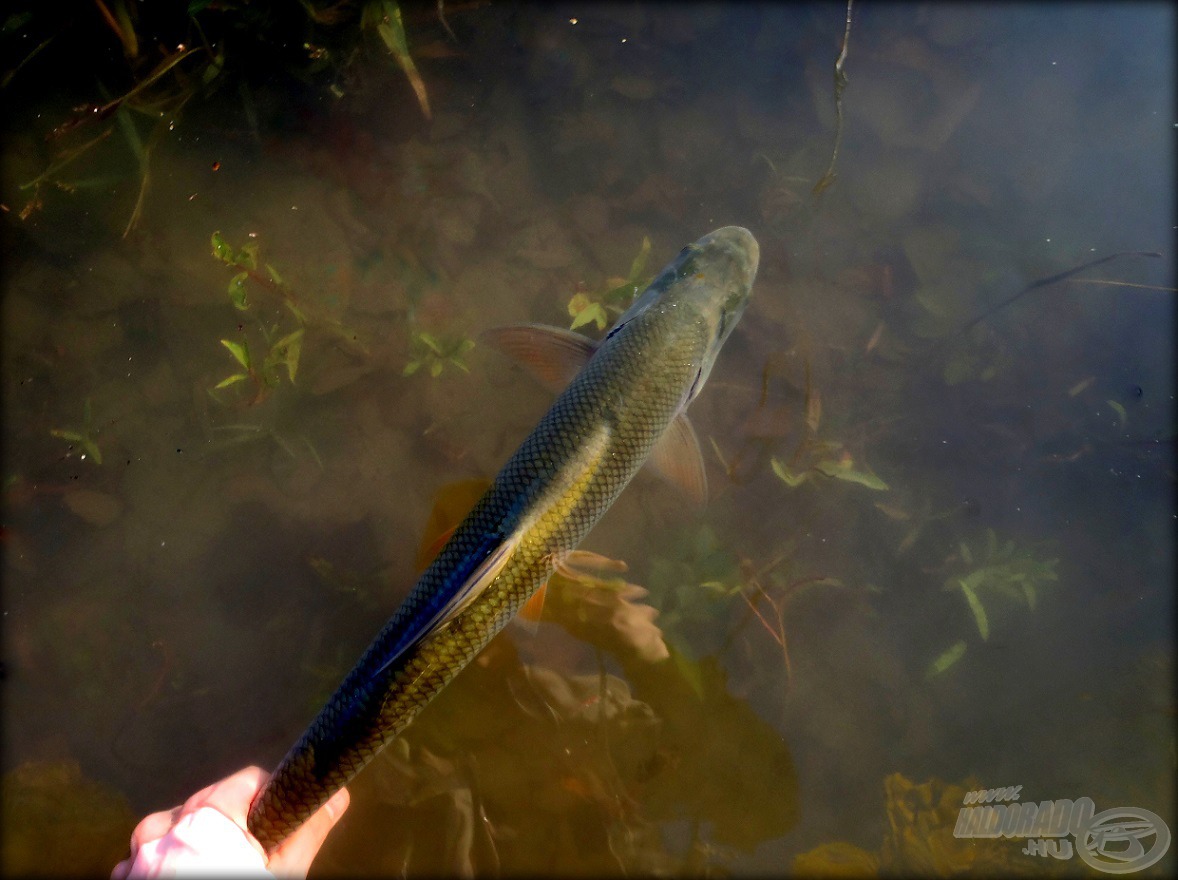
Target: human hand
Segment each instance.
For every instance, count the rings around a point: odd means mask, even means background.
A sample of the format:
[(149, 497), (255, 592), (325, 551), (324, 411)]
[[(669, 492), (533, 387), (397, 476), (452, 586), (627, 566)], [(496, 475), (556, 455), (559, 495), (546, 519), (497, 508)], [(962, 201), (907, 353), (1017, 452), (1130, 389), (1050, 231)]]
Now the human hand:
[(142, 820), (132, 834), (130, 857), (120, 862), (112, 871), (111, 880), (180, 874), (203, 875), (220, 872), (261, 876), (268, 872), (276, 876), (304, 878), (319, 849), (348, 806), (349, 796), (347, 789), (341, 789), (268, 857), (260, 843), (248, 832), (246, 819), (252, 801), (270, 775), (257, 766), (250, 766), (203, 789), (176, 808), (151, 814)]

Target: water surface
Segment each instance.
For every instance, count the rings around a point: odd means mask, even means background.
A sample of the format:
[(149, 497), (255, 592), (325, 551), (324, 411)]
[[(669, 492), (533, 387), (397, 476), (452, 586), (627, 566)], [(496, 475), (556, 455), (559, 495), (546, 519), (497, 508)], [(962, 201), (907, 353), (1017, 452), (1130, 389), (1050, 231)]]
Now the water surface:
[[(405, 28), (431, 115), (373, 32), (318, 70), (267, 43), (261, 23), (243, 18), (233, 52), (257, 42), (257, 58), (211, 94), (200, 89), (161, 126), (135, 110), (47, 139), (79, 103), (109, 101), (127, 67), (114, 34), (92, 77), (62, 72), (79, 20), (10, 79), (3, 149), (5, 852), (10, 868), (47, 846), (62, 872), (114, 863), (135, 820), (250, 762), (273, 767), (411, 586), (434, 496), (453, 481), (491, 477), (544, 411), (549, 394), (495, 352), (462, 344), (486, 328), (520, 320), (559, 324), (626, 278), (648, 238), (647, 275), (700, 235), (728, 223), (751, 228), (763, 255), (752, 303), (693, 409), (713, 496), (700, 514), (656, 478), (639, 477), (585, 545), (628, 564), (675, 659), (655, 664), (619, 635), (608, 614), (556, 603), (537, 633), (507, 631), (353, 786), (352, 808), (315, 865), (323, 873), (808, 873), (837, 855), (866, 871), (1045, 871), (1020, 841), (954, 841), (951, 832), (964, 790), (1022, 785), (1022, 801), (1091, 797), (1097, 806), (1149, 809), (1174, 829), (1173, 8), (1165, 5), (856, 5), (834, 181), (816, 194), (835, 146), (834, 66), (846, 26), (844, 5), (445, 5), (449, 37), (432, 3), (405, 5)], [(1123, 257), (1022, 297), (961, 334), (967, 322), (1038, 280), (1119, 251), (1158, 251), (1161, 258)], [(55, 28), (37, 17), (6, 30), (10, 58), (22, 58)], [(215, 387), (243, 369), (230, 349), (246, 344), (257, 376)], [(233, 289), (241, 252), (252, 243), (258, 268)], [(107, 138), (54, 171), (55, 161), (110, 128)], [(1173, 872), (1172, 852), (1147, 872)], [(1059, 869), (1094, 874), (1075, 857)]]

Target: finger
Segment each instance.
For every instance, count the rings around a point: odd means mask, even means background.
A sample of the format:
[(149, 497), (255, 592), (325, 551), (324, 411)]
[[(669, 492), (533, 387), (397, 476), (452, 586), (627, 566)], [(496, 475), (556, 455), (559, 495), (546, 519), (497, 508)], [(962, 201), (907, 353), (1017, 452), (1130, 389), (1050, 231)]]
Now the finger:
[(350, 803), (350, 796), (347, 788), (338, 791), (292, 835), (280, 845), (270, 857), (267, 866), (276, 876), (303, 878), (330, 831), (334, 828)]
[(147, 816), (136, 826), (131, 839), (131, 855), (133, 859), (141, 845), (164, 836), (175, 824), (179, 817), (182, 808), (178, 806), (171, 809), (154, 813)]
[(183, 814), (191, 813), (203, 806), (211, 806), (244, 826), (245, 815), (254, 796), (269, 777), (268, 773), (258, 766), (249, 766), (207, 787), (189, 798), (184, 805)]
[(258, 766), (249, 766), (202, 790), (188, 800), (184, 805), (183, 814), (194, 812), (203, 807), (210, 807), (222, 813), (239, 827), (248, 841), (261, 855), (265, 856), (264, 848), (249, 831), (247, 818), (252, 800), (271, 775)]
[(125, 880), (129, 873), (140, 848), (146, 843), (164, 836), (174, 825), (180, 814), (181, 807), (178, 806), (170, 810), (153, 813), (144, 818), (135, 828), (130, 838), (130, 853), (127, 859), (121, 861), (112, 869), (111, 880)]
[(110, 880), (125, 880), (128, 876), (135, 859), (134, 853), (128, 858), (123, 860), (116, 864), (110, 875)]

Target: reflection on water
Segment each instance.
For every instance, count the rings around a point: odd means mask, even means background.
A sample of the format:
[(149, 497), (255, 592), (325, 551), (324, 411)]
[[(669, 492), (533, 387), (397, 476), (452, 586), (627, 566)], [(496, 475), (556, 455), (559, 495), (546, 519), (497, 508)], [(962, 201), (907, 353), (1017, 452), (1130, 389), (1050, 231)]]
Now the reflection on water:
[[(548, 393), (476, 343), (482, 329), (511, 322), (580, 323), (591, 336), (630, 283), (712, 228), (737, 222), (757, 234), (763, 258), (752, 304), (692, 412), (708, 462), (712, 501), (697, 515), (659, 481), (638, 478), (586, 545), (629, 564), (627, 603), (652, 603), (670, 658), (630, 654), (609, 623), (556, 600), (536, 633), (507, 632), (354, 785), (353, 806), (316, 867), (326, 872), (806, 872), (839, 863), (865, 870), (956, 870), (954, 783), (1022, 787), (1026, 800), (1090, 796), (1098, 806), (1150, 809), (1173, 829), (1173, 494), (1172, 9), (858, 5), (849, 45), (844, 133), (832, 185), (815, 197), (834, 139), (833, 69), (846, 12), (835, 6), (533, 7), (463, 4), (404, 4), (404, 26), (432, 117), (374, 32), (351, 43), (320, 21), (309, 59), (266, 55), (273, 68), (232, 67), (261, 32), (251, 10), (223, 44), (236, 79), (205, 97), (185, 55), (143, 94), (140, 104), (45, 138), (79, 103), (107, 101), (125, 61), (96, 63), (94, 80), (64, 70), (76, 23), (31, 56), (58, 24), (16, 13), (5, 26), (6, 58), (30, 59), (9, 78), (3, 165), (5, 867), (18, 867), (47, 832), (86, 844), (56, 852), (81, 871), (99, 848), (75, 829), (85, 802), (116, 856), (134, 821), (250, 761), (273, 766), (411, 585), (433, 494), (451, 481), (490, 477), (544, 410)], [(960, 335), (964, 323), (1035, 280), (1116, 251), (1162, 251), (1162, 259), (1121, 259), (1025, 297)], [(1043, 867), (1015, 841), (970, 841), (969, 862), (1029, 873)], [(144, 34), (138, 79), (182, 53), (154, 56)], [(101, 36), (126, 55), (125, 29)], [(1147, 871), (1172, 872), (1173, 852)]]

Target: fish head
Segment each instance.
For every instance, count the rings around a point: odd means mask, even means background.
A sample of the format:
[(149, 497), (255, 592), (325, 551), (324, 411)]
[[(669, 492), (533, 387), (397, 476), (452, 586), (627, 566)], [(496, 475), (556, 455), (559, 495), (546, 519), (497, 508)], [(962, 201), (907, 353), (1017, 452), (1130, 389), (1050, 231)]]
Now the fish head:
[(676, 312), (689, 318), (691, 323), (701, 331), (703, 346), (699, 359), (697, 375), (685, 397), (683, 406), (691, 402), (703, 387), (719, 352), (746, 309), (759, 263), (759, 245), (751, 233), (743, 227), (727, 226), (714, 231), (685, 247), (652, 284), (649, 292), (658, 291), (658, 310), (666, 312)]
[(712, 331), (712, 357), (722, 347), (741, 316), (748, 302), (759, 263), (759, 245), (751, 233), (743, 227), (727, 226), (710, 233), (684, 249), (672, 264), (682, 282), (674, 296), (686, 305), (693, 306)]

